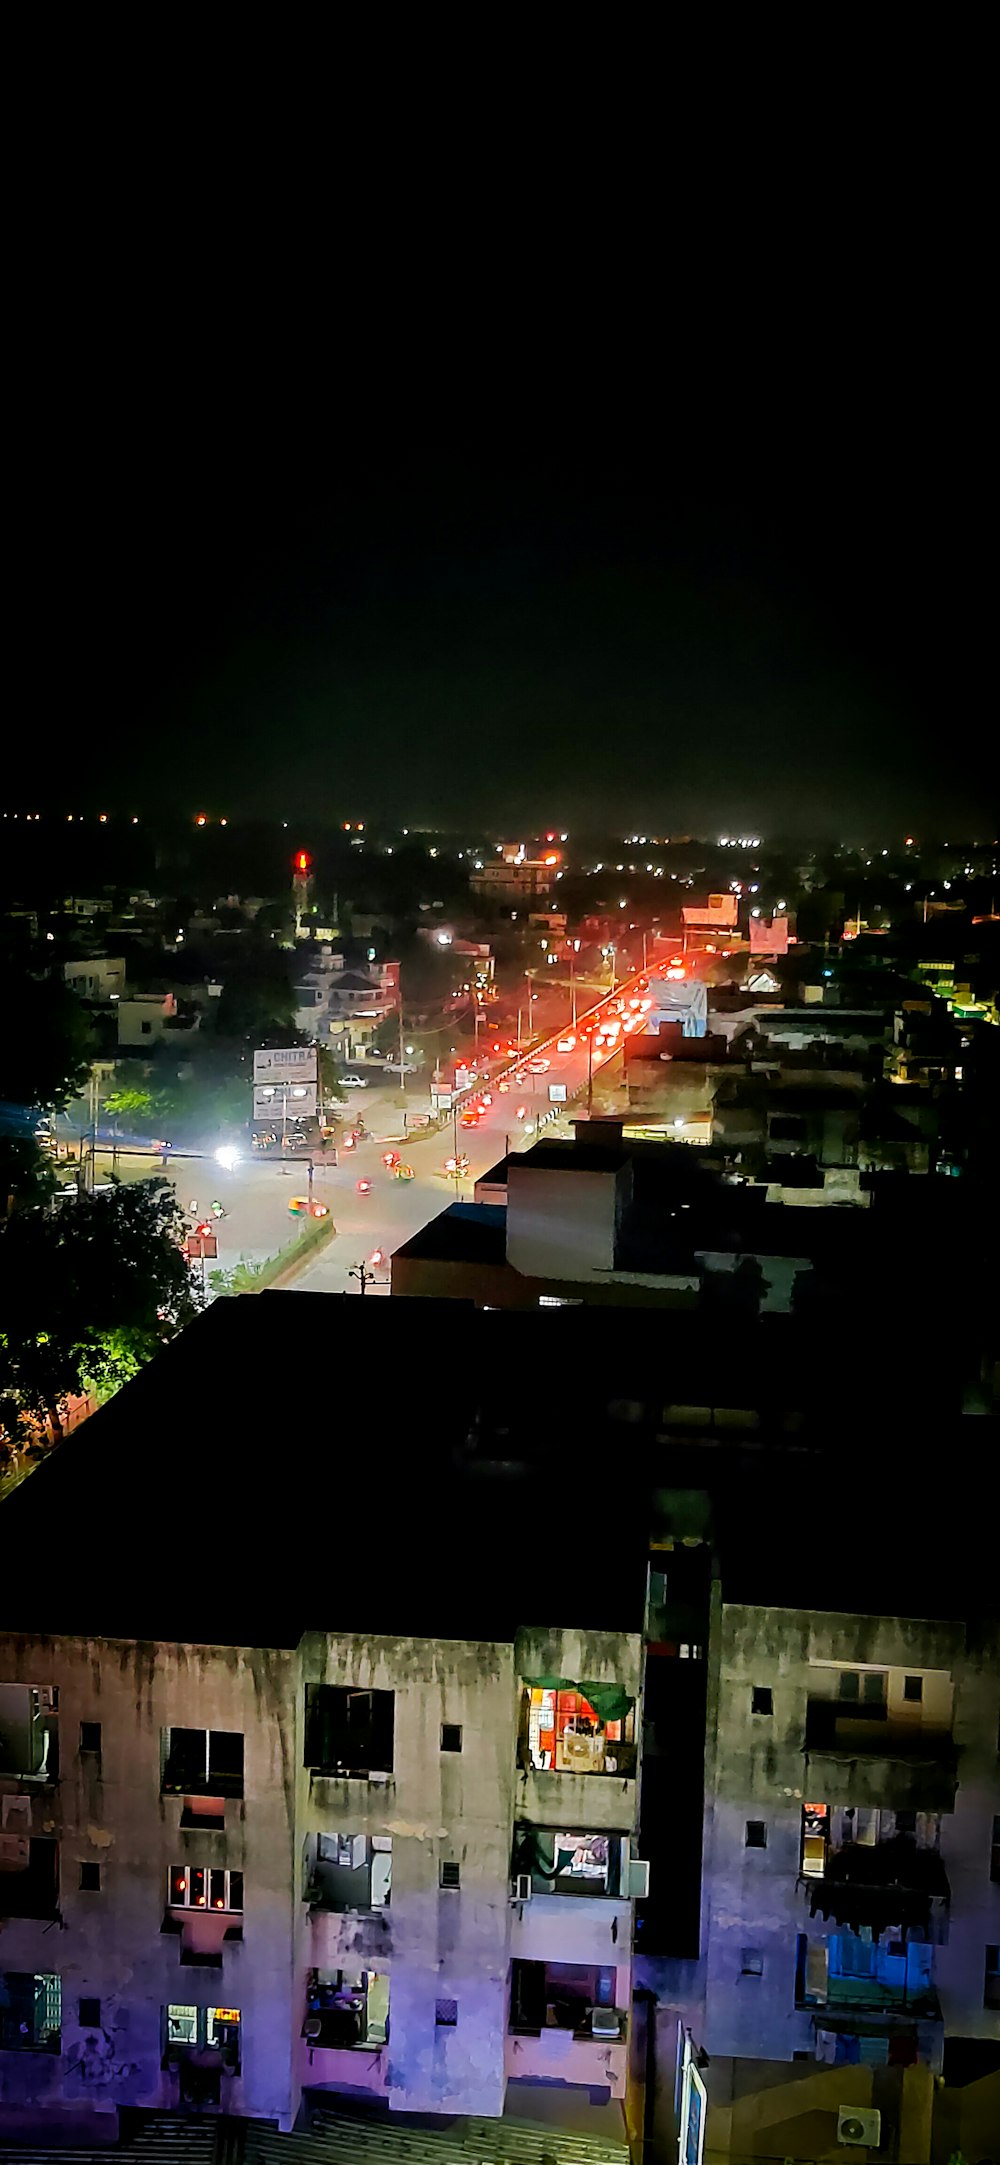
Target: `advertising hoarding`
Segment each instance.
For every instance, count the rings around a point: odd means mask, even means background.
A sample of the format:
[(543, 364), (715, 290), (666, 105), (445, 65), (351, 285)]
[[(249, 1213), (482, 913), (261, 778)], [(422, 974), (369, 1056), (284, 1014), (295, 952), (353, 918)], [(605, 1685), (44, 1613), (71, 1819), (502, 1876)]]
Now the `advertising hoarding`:
[(283, 1121), (315, 1118), (317, 1111), (317, 1086), (315, 1082), (290, 1084), (286, 1083), (258, 1085), (253, 1088), (253, 1120), (278, 1119)]
[(710, 894), (706, 903), (681, 906), (684, 925), (700, 928), (734, 928), (737, 921), (737, 896), (733, 893), (723, 894)]
[(254, 1051), (253, 1082), (267, 1085), (317, 1082), (317, 1049), (315, 1045)]

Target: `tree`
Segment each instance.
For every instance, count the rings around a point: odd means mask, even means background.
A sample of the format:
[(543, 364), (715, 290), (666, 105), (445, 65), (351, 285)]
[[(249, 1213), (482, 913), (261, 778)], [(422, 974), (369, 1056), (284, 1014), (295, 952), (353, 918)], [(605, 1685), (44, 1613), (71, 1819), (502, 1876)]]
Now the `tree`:
[(115, 1390), (198, 1312), (202, 1302), (180, 1244), (186, 1222), (168, 1181), (156, 1178), (59, 1203), (54, 1212), (40, 1208), (20, 1208), (5, 1222), (0, 1239), (0, 1446), (17, 1446), (48, 1420), (58, 1437), (66, 1399), (91, 1389)]
[(20, 957), (4, 961), (5, 1008), (11, 1047), (17, 1046), (16, 1062), (12, 1056), (5, 1080), (7, 1090), (23, 1107), (62, 1110), (85, 1088), (95, 1047), (89, 1019), (77, 998), (57, 976), (32, 974)]
[(149, 1112), (153, 1104), (153, 1093), (147, 1090), (135, 1087), (125, 1087), (111, 1093), (104, 1101), (104, 1110), (115, 1117)]
[(232, 976), (227, 978), (216, 1012), (216, 1031), (220, 1037), (239, 1038), (256, 1046), (296, 1042), (294, 991), (280, 957), (268, 955), (260, 958), (251, 977)]

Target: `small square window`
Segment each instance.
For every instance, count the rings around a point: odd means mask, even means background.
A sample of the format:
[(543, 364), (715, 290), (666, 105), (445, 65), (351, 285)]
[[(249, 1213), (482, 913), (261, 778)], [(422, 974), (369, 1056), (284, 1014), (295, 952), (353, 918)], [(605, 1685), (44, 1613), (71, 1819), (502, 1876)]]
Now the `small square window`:
[(921, 1702), (923, 1694), (923, 1677), (918, 1675), (905, 1675), (904, 1680), (903, 1698), (907, 1702)]
[(442, 1752), (455, 1753), (460, 1753), (462, 1749), (462, 1725), (450, 1723), (443, 1723), (441, 1729), (440, 1748)]
[(762, 1976), (764, 1967), (763, 1956), (760, 1950), (750, 1947), (741, 1948), (741, 1975), (758, 1977)]
[(458, 2005), (455, 1999), (440, 1998), (435, 2001), (435, 2021), (436, 2027), (443, 2028), (457, 2027)]
[(853, 1671), (840, 1672), (839, 1683), (839, 1697), (843, 1700), (858, 1700), (860, 1695), (860, 1679), (858, 1673)]
[(871, 1671), (864, 1674), (862, 1688), (863, 1703), (870, 1705), (884, 1705), (886, 1700), (886, 1690), (887, 1680), (884, 1672)]
[(439, 1871), (439, 1884), (442, 1889), (458, 1889), (460, 1885), (460, 1867), (458, 1861), (441, 1861)]
[(81, 1753), (100, 1753), (101, 1749), (102, 1726), (100, 1722), (94, 1721), (82, 1721), (80, 1725), (80, 1739), (79, 1748)]
[(101, 1867), (99, 1863), (93, 1862), (81, 1862), (79, 1872), (79, 1885), (80, 1891), (101, 1891)]
[(747, 1821), (745, 1828), (745, 1846), (749, 1848), (766, 1848), (767, 1836), (766, 1823), (758, 1821)]
[(101, 2001), (97, 1998), (81, 1998), (78, 2003), (78, 2015), (79, 2023), (82, 2028), (95, 2029), (101, 2026)]
[(751, 1710), (753, 1714), (769, 1715), (773, 1714), (773, 1693), (771, 1687), (761, 1686), (753, 1686), (752, 1691), (752, 1706)]

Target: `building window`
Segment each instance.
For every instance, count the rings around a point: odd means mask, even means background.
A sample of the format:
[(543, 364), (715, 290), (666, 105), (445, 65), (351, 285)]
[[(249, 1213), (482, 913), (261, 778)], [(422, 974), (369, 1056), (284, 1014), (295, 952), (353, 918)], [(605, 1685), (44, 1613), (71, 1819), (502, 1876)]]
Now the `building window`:
[(435, 2001), (435, 2024), (437, 2028), (451, 2028), (457, 2026), (458, 2012), (458, 2003), (455, 1999), (440, 1998)]
[(753, 1820), (745, 1822), (745, 1847), (762, 1849), (766, 1847), (767, 1839), (767, 1828), (765, 1822)]
[(515, 1831), (511, 1871), (515, 1882), (525, 1874), (531, 1877), (533, 1893), (577, 1898), (609, 1895), (616, 1898), (628, 1891), (627, 1868), (623, 1868), (623, 1848), (627, 1859), (628, 1837), (572, 1831), (554, 1831), (520, 1824)]
[(460, 1864), (456, 1861), (442, 1860), (439, 1869), (439, 1884), (442, 1889), (460, 1889)]
[(518, 1743), (518, 1765), (527, 1770), (634, 1776), (636, 1767), (635, 1700), (613, 1685), (581, 1684), (568, 1688), (528, 1683), (522, 1693)]
[(30, 1777), (41, 1782), (54, 1781), (59, 1774), (58, 1723), (58, 1687), (0, 1683), (0, 1764), (6, 1776)]
[(167, 1907), (243, 1913), (244, 1904), (244, 1876), (241, 1871), (189, 1866), (172, 1867), (168, 1877)]
[(80, 1891), (101, 1891), (101, 1866), (98, 1862), (82, 1861), (79, 1867), (79, 1885)]
[(242, 1733), (174, 1727), (165, 1732), (166, 1744), (161, 1790), (166, 1793), (197, 1797), (240, 1798), (244, 1795), (244, 1739)]
[(991, 1881), (995, 1884), (1000, 1884), (1000, 1816), (994, 1816), (992, 1826), (992, 1833), (990, 1875)]
[(304, 1764), (315, 1773), (362, 1779), (393, 1771), (394, 1693), (317, 1684), (306, 1686)]
[(771, 1687), (761, 1686), (753, 1686), (752, 1691), (752, 1705), (751, 1710), (753, 1714), (768, 1715), (773, 1714), (773, 1693)]
[(392, 1836), (334, 1832), (316, 1834), (307, 1847), (304, 1897), (314, 1909), (341, 1913), (385, 1910), (390, 1905), (392, 1872)]
[(859, 1702), (869, 1707), (885, 1708), (887, 1689), (887, 1676), (885, 1671), (841, 1671), (839, 1677), (839, 1697), (841, 1701)]
[(102, 1726), (100, 1722), (94, 1721), (82, 1721), (80, 1725), (80, 1741), (79, 1748), (81, 1753), (99, 1754), (101, 1750)]
[(172, 2003), (164, 2011), (164, 2057), (168, 2064), (173, 2055), (181, 2055), (191, 2048), (215, 2048), (221, 2055), (222, 2066), (229, 2072), (239, 2073), (240, 2062), (241, 2011), (237, 2008), (198, 2007), (193, 2005)]
[(142, 1020), (140, 1023), (140, 1031), (143, 1036), (147, 1036), (152, 1034), (152, 1023), (148, 1020)]
[(101, 2026), (101, 2002), (99, 1998), (81, 1998), (78, 2003), (78, 2018), (81, 2028), (96, 2029)]
[(57, 1973), (0, 1973), (0, 2048), (7, 2050), (37, 2050), (58, 2053), (61, 2047), (61, 1980)]
[(440, 1741), (440, 1748), (442, 1752), (453, 1753), (460, 1753), (462, 1749), (462, 1725), (444, 1722), (441, 1726)]
[(750, 1947), (741, 1948), (741, 1975), (757, 1977), (762, 1977), (764, 1968), (763, 1956), (760, 1950)]
[(923, 1678), (919, 1675), (906, 1675), (904, 1679), (903, 1696), (905, 1702), (918, 1703), (922, 1701), (923, 1691)]
[(986, 2009), (1000, 2010), (1000, 1945), (987, 1945), (986, 1950), (983, 2005)]
[(800, 1868), (803, 1876), (821, 1878), (825, 1875), (829, 1832), (829, 1809), (825, 1802), (805, 1802), (802, 1807), (801, 1849)]

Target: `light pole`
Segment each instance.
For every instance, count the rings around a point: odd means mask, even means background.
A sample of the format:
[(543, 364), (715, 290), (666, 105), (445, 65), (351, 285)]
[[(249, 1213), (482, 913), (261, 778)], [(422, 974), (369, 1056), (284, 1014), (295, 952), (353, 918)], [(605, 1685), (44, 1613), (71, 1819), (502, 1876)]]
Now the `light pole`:
[(593, 1084), (593, 1059), (594, 1031), (592, 1027), (588, 1034), (588, 1061), (587, 1084), (587, 1111), (589, 1119), (592, 1112)]

